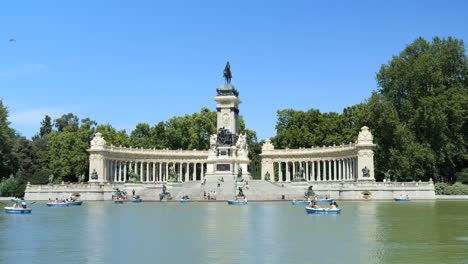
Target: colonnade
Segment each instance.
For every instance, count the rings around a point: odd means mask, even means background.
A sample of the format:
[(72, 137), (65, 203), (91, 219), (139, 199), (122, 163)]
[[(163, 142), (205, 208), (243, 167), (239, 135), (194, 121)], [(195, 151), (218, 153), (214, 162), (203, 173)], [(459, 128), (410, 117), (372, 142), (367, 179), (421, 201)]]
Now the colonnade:
[(351, 158), (339, 158), (319, 160), (295, 160), (273, 161), (273, 166), (276, 168), (274, 177), (270, 176), (270, 181), (286, 182), (290, 182), (293, 181), (294, 176), (302, 167), (304, 171), (303, 175), (305, 180), (310, 182), (319, 181), (355, 181), (357, 178), (357, 160), (356, 156)]
[(144, 183), (159, 182), (167, 182), (170, 167), (174, 167), (176, 174), (176, 180), (184, 182), (201, 180), (203, 177), (206, 170), (205, 163), (197, 162), (186, 162), (170, 161), (166, 162), (148, 161), (143, 161), (133, 160), (134, 161), (106, 159), (105, 164), (106, 182), (126, 182), (129, 178), (129, 173), (131, 169), (136, 174), (140, 181)]

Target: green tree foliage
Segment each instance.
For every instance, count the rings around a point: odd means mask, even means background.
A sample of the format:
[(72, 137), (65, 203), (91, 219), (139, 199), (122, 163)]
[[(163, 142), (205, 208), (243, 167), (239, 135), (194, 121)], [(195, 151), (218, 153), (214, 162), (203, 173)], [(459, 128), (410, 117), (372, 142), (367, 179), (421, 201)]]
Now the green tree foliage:
[(48, 156), (49, 164), (48, 168), (50, 172), (56, 176), (55, 181), (60, 182), (64, 180), (71, 180), (76, 181), (78, 175), (87, 174), (89, 163), (89, 155), (87, 150), (90, 146), (90, 142), (94, 135), (96, 122), (93, 121), (87, 118), (81, 120), (81, 124), (74, 122), (63, 122), (64, 119), (77, 120), (79, 118), (71, 114), (63, 116), (60, 121), (55, 120), (55, 123), (69, 124), (70, 125), (60, 127), (61, 130), (53, 131), (46, 136), (48, 148)]
[(41, 125), (39, 133), (39, 136), (42, 138), (46, 135), (50, 134), (52, 131), (53, 126), (52, 125), (52, 121), (50, 116), (46, 115), (44, 119), (41, 121)]
[[(392, 105), (397, 125), (387, 131), (398, 137), (383, 149), (394, 153), (388, 159), (378, 160), (382, 162), (390, 161), (393, 166), (401, 165), (399, 169), (408, 171), (409, 168), (415, 168), (408, 174), (415, 178), (421, 178), (436, 177), (440, 180), (453, 182), (455, 173), (467, 165), (468, 129), (468, 63), (463, 42), (453, 38), (442, 39), (434, 38), (431, 42), (419, 38), (404, 49), (398, 56), (394, 56), (388, 64), (383, 65), (377, 75), (377, 80), (380, 87), (379, 92), (383, 97), (382, 102)], [(391, 136), (375, 134), (377, 136), (389, 140)]]
[(10, 174), (14, 172), (14, 167), (12, 166), (13, 158), (13, 144), (15, 136), (14, 130), (9, 127), (8, 116), (8, 112), (7, 108), (3, 105), (3, 101), (0, 99), (0, 179), (6, 177)]
[(63, 129), (67, 128), (68, 131), (77, 131), (79, 126), (79, 118), (73, 114), (71, 113), (67, 114), (66, 114), (59, 118), (55, 119), (54, 124), (55, 128), (56, 126), (57, 131), (61, 132), (65, 130)]
[(312, 109), (306, 112), (287, 109), (278, 111), (277, 134), (272, 140), (276, 148), (296, 148), (349, 143), (355, 141), (361, 127), (365, 125), (369, 127), (377, 144), (375, 152), (376, 178), (381, 180), (387, 171), (392, 171), (392, 176), (399, 180), (426, 180), (433, 178), (442, 181), (455, 182), (455, 173), (468, 166), (468, 77), (468, 65), (463, 42), (452, 38), (444, 39), (434, 38), (432, 43), (420, 38), (413, 43), (407, 46), (398, 56), (394, 56), (388, 64), (383, 65), (377, 75), (377, 81), (380, 89), (372, 94), (366, 102), (344, 109), (342, 114), (333, 113), (322, 113), (318, 110)]
[(463, 184), (459, 183), (452, 184), (442, 183), (436, 183), (435, 186), (435, 191), (436, 195), (468, 195), (468, 185)]

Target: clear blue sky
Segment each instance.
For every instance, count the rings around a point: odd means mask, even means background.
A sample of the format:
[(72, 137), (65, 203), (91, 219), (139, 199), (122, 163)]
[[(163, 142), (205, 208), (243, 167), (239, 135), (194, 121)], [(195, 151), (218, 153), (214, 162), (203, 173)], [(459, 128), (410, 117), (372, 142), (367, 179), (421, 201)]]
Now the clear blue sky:
[(190, 114), (206, 107), (215, 110), (215, 89), (223, 83), (222, 72), (227, 60), (231, 62), (233, 77), (232, 82), (240, 92), (241, 104), (240, 109), (248, 128), (256, 130), (261, 140), (275, 135), (276, 111), (285, 108), (301, 110), (315, 109), (340, 112), (346, 107), (362, 102), (376, 89), (375, 74), (382, 64), (386, 63), (420, 35), (425, 38), (453, 36), (468, 41), (468, 1), (228, 1), (37, 1), (30, 1), (0, 1), (0, 98), (9, 109), (12, 126), (25, 136), (30, 137), (37, 133), (41, 121), (46, 113), (55, 118), (65, 113), (72, 112), (81, 118), (88, 117), (100, 123), (109, 123), (118, 129), (125, 129), (128, 133), (140, 122), (153, 124), (176, 115)]

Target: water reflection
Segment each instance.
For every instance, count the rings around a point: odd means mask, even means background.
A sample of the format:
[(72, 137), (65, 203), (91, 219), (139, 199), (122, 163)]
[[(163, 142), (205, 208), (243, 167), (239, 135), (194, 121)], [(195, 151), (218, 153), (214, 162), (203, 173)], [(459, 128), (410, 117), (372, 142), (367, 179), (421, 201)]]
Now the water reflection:
[(381, 263), (464, 263), (468, 258), (468, 202), (423, 201), (407, 203), (383, 202), (341, 202), (340, 207), (344, 209), (341, 215), (307, 215), (303, 206), (293, 206), (289, 203), (251, 203), (247, 206), (230, 206), (224, 203), (150, 203), (116, 205), (108, 202), (85, 203), (82, 207), (58, 208), (48, 208), (43, 204), (38, 204), (31, 215), (0, 215), (0, 263), (7, 263), (140, 263)]

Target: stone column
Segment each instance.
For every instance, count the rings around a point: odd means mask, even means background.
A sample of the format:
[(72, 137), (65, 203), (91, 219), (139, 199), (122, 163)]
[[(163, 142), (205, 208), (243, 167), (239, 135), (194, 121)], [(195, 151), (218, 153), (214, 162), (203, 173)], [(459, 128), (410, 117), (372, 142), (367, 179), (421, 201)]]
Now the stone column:
[(314, 181), (315, 181), (315, 162), (313, 159), (311, 162), (311, 180)]
[(204, 163), (201, 163), (201, 175), (200, 180), (203, 180), (204, 174)]
[(340, 165), (341, 161), (339, 158), (337, 161), (336, 167), (337, 165), (337, 172), (338, 180), (343, 180), (341, 176)]
[(169, 176), (169, 162), (166, 162), (166, 175), (164, 175), (164, 180), (167, 181), (167, 179)]
[(340, 180), (338, 179), (337, 170), (337, 163), (335, 158), (333, 161), (333, 176), (335, 181), (336, 181)]
[(126, 182), (127, 180), (127, 161), (124, 161), (124, 167), (123, 178), (123, 182)]
[(158, 180), (156, 181), (161, 182), (162, 180), (162, 176), (161, 178), (162, 173), (162, 169), (161, 162), (159, 162), (157, 163), (158, 167), (158, 174), (157, 178)]
[(286, 177), (285, 181), (288, 182), (290, 182), (290, 173), (291, 175), (289, 168), (290, 170), (290, 165), (288, 160), (286, 163), (285, 161), (285, 167)]
[(121, 165), (122, 167), (121, 161), (117, 161), (118, 171), (118, 175), (117, 180), (118, 178), (118, 182), (122, 182), (122, 169)]
[[(279, 169), (278, 174), (279, 172), (279, 177), (278, 182), (282, 182), (284, 181), (283, 176), (283, 162), (280, 161), (279, 164)], [(274, 180), (274, 175), (272, 176), (273, 178)]]
[(305, 179), (306, 181), (310, 181), (309, 170), (309, 165), (308, 161), (305, 161)]
[(145, 162), (146, 164), (146, 175), (145, 182), (148, 182), (149, 180), (149, 162)]
[(293, 180), (296, 173), (296, 163), (294, 160), (292, 163), (292, 173), (290, 181), (291, 179), (291, 181)]
[(322, 181), (321, 165), (321, 162), (323, 161), (319, 160), (317, 162), (317, 179), (318, 181)]
[(184, 182), (188, 180), (189, 174), (189, 163), (185, 163), (186, 167), (185, 175), (184, 176), (184, 180), (183, 180)]

